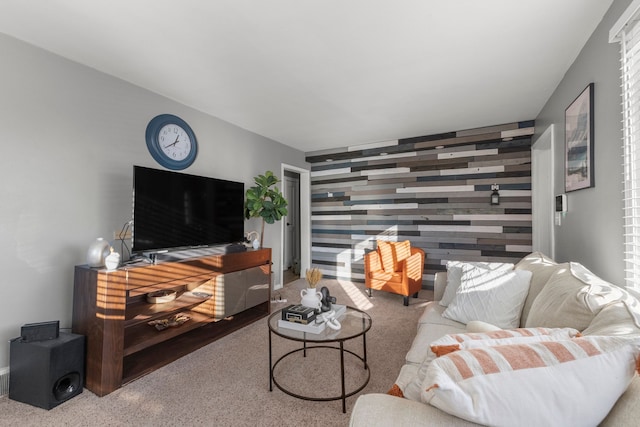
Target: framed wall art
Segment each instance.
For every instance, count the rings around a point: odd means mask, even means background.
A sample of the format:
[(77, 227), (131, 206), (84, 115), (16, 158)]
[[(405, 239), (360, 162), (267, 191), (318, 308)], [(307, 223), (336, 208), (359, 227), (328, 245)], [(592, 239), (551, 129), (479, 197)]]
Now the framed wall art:
[(590, 83), (570, 105), (565, 111), (565, 191), (569, 192), (595, 186), (594, 169), (594, 84)]

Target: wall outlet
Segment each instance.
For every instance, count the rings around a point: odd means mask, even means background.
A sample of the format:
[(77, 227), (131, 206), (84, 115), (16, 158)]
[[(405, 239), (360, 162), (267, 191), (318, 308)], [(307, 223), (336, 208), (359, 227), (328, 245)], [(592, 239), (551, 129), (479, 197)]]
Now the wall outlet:
[(132, 238), (132, 235), (130, 230), (125, 231), (119, 230), (118, 231), (114, 231), (113, 235), (113, 239), (116, 240), (127, 240)]

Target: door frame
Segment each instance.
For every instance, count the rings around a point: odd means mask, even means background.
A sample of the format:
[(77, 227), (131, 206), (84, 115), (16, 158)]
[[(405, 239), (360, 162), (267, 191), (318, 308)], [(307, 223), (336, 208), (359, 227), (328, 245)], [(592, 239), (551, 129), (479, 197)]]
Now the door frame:
[[(546, 248), (549, 247), (548, 256), (555, 260), (555, 234), (554, 215), (555, 206), (554, 202), (555, 164), (555, 155), (554, 124), (551, 124), (532, 145), (532, 232), (532, 245), (533, 251), (547, 252)], [(545, 173), (535, 173), (539, 164), (548, 164)]]
[[(300, 180), (298, 173), (295, 177), (285, 175), (283, 177), (283, 188), (287, 191), (283, 193), (288, 202), (288, 213), (282, 220), (286, 220), (284, 226), (283, 244), (284, 248), (283, 254), (283, 271), (292, 266), (295, 259), (299, 262), (300, 252), (300, 232), (299, 228), (300, 218), (299, 210)], [(294, 243), (289, 244), (290, 240)]]
[[(299, 223), (300, 247), (300, 271), (302, 276), (306, 270), (310, 268), (311, 262), (311, 205), (310, 182), (310, 170), (283, 163), (281, 165), (280, 177), (284, 177), (285, 170), (295, 172), (300, 175), (299, 189), (300, 193), (299, 198), (299, 215), (300, 219)], [(283, 285), (284, 257), (284, 221), (280, 221), (281, 228), (280, 233), (281, 239), (279, 259), (277, 274), (280, 280), (274, 284), (274, 289), (281, 289)], [(285, 191), (283, 178), (280, 182), (280, 188), (283, 193)]]

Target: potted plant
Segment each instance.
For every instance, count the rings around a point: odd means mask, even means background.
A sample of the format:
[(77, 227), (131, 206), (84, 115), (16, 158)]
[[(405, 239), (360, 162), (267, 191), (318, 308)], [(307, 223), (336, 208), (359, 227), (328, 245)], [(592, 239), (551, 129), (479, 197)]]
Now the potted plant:
[(271, 224), (280, 219), (287, 214), (287, 206), (288, 204), (276, 184), (281, 181), (274, 175), (272, 171), (266, 171), (264, 175), (259, 175), (253, 178), (256, 185), (246, 190), (245, 209), (245, 219), (262, 218), (262, 226), (260, 236), (260, 247), (263, 247), (264, 229), (265, 222)]

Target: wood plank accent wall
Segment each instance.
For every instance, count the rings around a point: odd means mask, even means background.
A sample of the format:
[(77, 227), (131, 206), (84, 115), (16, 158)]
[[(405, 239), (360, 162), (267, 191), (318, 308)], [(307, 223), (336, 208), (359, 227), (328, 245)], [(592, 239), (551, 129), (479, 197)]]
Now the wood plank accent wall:
[[(432, 288), (435, 271), (444, 271), (448, 260), (516, 262), (532, 250), (531, 137), (534, 132), (534, 121), (527, 121), (461, 131), (307, 153), (306, 160), (311, 164), (312, 224), (312, 267), (320, 268), (325, 277), (364, 282), (363, 254), (375, 248), (377, 238), (396, 241), (409, 240), (426, 251), (423, 288)], [(490, 206), (491, 184), (500, 185), (500, 205)]]

